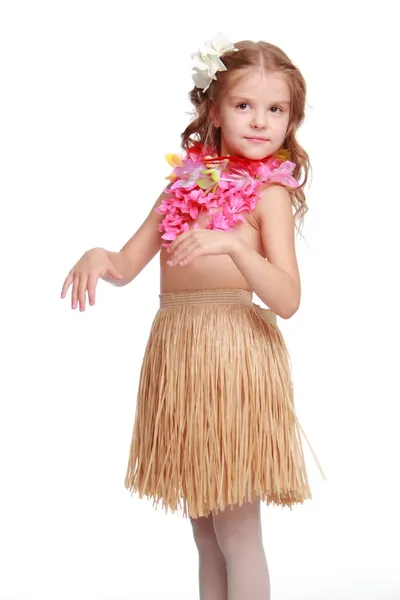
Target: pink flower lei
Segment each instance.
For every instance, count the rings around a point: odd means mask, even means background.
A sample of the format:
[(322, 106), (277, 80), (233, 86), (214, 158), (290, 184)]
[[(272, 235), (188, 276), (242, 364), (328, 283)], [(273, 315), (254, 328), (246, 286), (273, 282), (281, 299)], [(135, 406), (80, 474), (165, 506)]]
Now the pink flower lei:
[(291, 175), (296, 165), (288, 159), (289, 153), (285, 150), (260, 161), (228, 156), (218, 156), (215, 149), (207, 148), (198, 143), (189, 149), (183, 159), (177, 155), (167, 155), (167, 160), (174, 168), (172, 173), (168, 178), (173, 184), (165, 189), (166, 197), (160, 205), (155, 209), (157, 213), (166, 215), (157, 229), (164, 234), (160, 237), (170, 243), (162, 243), (167, 248), (175, 238), (191, 228), (198, 228), (199, 224), (193, 223), (201, 211), (209, 215), (205, 228), (215, 230), (232, 231), (234, 225), (245, 220), (241, 213), (253, 211), (259, 198), (259, 187), (266, 183), (280, 183), (289, 187), (297, 187), (300, 183)]

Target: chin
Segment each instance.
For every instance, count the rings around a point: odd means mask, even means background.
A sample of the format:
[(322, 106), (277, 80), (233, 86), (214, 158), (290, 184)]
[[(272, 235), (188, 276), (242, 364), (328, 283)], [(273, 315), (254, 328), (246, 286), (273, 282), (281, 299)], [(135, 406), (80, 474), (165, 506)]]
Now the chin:
[(236, 146), (236, 144), (228, 145), (225, 148), (226, 151), (221, 154), (229, 154), (252, 160), (263, 160), (269, 156), (273, 155), (276, 150), (276, 143), (273, 144), (269, 141), (261, 144), (256, 144), (244, 143), (238, 142)]
[(249, 159), (258, 160), (262, 160), (267, 157), (273, 153), (270, 148), (264, 147), (259, 147), (261, 148), (250, 149), (246, 149), (241, 152), (240, 155), (245, 158)]

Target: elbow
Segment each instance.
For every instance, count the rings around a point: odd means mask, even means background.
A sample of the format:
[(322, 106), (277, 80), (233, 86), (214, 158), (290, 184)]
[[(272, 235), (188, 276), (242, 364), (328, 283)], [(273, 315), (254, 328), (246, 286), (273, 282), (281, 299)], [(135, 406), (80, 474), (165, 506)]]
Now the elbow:
[(282, 308), (278, 314), (281, 318), (287, 320), (291, 318), (296, 314), (299, 309), (300, 305), (300, 294), (296, 294), (294, 298), (292, 298), (291, 302), (287, 302)]
[(298, 310), (299, 308), (299, 306), (294, 307), (296, 308), (286, 309), (283, 311), (279, 311), (278, 316), (281, 318), (287, 320), (294, 316)]

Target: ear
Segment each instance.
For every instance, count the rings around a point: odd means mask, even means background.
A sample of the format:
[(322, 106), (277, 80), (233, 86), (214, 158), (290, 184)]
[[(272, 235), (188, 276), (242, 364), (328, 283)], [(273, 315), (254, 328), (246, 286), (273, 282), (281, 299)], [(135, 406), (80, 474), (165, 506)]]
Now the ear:
[(220, 120), (219, 120), (217, 107), (215, 103), (213, 103), (210, 108), (210, 113), (209, 111), (210, 119), (214, 127), (219, 128), (220, 126)]

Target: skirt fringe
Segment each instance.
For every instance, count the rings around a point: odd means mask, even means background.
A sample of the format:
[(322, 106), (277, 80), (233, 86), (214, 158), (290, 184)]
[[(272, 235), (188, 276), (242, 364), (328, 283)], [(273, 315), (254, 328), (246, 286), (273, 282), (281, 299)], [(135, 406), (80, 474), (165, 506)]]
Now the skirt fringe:
[(252, 292), (246, 290), (225, 289), (221, 290), (193, 290), (160, 294), (160, 306), (153, 321), (141, 368), (134, 425), (124, 486), (133, 493), (153, 499), (155, 505), (161, 504), (166, 512), (182, 510), (185, 517), (198, 518), (259, 497), (266, 503), (290, 507), (312, 497), (304, 459), (301, 432), (308, 443), (323, 477), (325, 476), (296, 416), (294, 405), (290, 358), (274, 313), (253, 303)]

